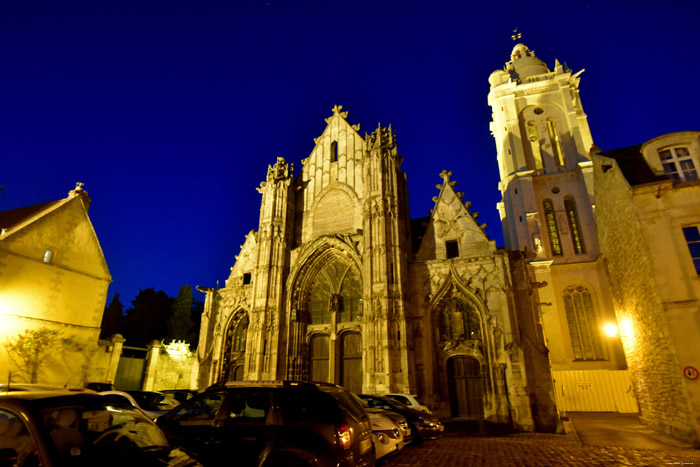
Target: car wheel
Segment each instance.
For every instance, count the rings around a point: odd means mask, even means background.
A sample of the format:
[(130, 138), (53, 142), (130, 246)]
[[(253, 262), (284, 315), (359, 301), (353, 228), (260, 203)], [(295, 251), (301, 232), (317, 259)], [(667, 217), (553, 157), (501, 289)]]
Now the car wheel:
[(413, 440), (412, 443), (414, 445), (418, 445), (422, 443), (423, 439), (420, 434), (415, 424), (409, 423)]

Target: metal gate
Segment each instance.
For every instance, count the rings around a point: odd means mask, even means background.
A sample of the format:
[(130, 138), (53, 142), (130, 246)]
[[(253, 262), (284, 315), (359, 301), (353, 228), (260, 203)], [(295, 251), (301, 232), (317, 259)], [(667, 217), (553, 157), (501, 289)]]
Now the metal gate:
[(560, 412), (580, 411), (585, 412), (606, 412), (635, 413), (639, 412), (636, 398), (632, 389), (632, 384), (627, 370), (573, 370), (571, 371), (552, 371), (557, 405)]
[(124, 391), (127, 390), (141, 390), (144, 376), (144, 371), (147, 349), (141, 348), (124, 346), (122, 352), (119, 362), (114, 385), (116, 389)]

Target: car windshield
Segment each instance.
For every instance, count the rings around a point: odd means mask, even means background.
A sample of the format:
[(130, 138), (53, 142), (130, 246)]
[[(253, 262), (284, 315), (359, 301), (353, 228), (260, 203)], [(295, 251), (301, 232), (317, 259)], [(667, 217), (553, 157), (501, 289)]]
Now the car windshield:
[(129, 392), (139, 405), (143, 409), (151, 411), (167, 411), (179, 405), (179, 403), (176, 399), (164, 394), (156, 392)]
[(44, 409), (41, 414), (44, 425), (57, 452), (64, 457), (96, 460), (102, 456), (123, 451), (151, 450), (155, 448), (164, 448), (168, 446), (167, 440), (160, 429), (139, 411), (106, 404), (102, 407), (63, 406)]

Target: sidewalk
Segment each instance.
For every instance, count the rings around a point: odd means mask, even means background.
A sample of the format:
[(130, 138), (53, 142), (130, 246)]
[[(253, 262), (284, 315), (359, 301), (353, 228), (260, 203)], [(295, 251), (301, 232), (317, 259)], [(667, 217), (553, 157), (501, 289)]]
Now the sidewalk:
[[(488, 434), (447, 428), (442, 438), (425, 442), (417, 446), (407, 446), (398, 455), (384, 462), (385, 467), (412, 466), (439, 467), (460, 467), (517, 466), (521, 467), (590, 466), (635, 466), (700, 465), (700, 451), (683, 447), (673, 443), (666, 444), (664, 439), (645, 432), (646, 428), (637, 428), (623, 437), (603, 436), (593, 438), (593, 442), (605, 444), (587, 444), (583, 439), (590, 439), (591, 432), (615, 425), (619, 420), (604, 420), (602, 425), (590, 420), (585, 420), (587, 413), (582, 417), (573, 417), (574, 421), (566, 421), (567, 434), (530, 433)], [(626, 445), (625, 438), (634, 438), (639, 434), (651, 437), (656, 443), (647, 442), (644, 448)], [(633, 420), (623, 420), (623, 425), (635, 425)]]
[(597, 446), (614, 446), (639, 449), (662, 450), (669, 452), (682, 452), (693, 447), (655, 432), (641, 423), (637, 414), (632, 414), (589, 412), (573, 412), (569, 414), (570, 421), (564, 425), (569, 431), (573, 431), (584, 445)]

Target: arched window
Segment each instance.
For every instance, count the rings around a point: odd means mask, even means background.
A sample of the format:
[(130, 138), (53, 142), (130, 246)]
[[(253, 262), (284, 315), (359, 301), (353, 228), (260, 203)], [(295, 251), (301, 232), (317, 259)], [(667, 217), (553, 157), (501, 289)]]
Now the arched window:
[(442, 341), (477, 340), (481, 340), (481, 327), (478, 313), (473, 305), (457, 298), (451, 298), (446, 304), (441, 316), (440, 331)]
[(318, 276), (311, 290), (309, 305), (310, 324), (332, 324), (333, 314), (337, 312), (335, 318), (338, 323), (354, 321), (359, 321), (361, 314), (361, 287), (359, 278), (353, 269), (341, 261), (334, 261), (325, 267)]
[(340, 291), (339, 300), (339, 313), (338, 322), (342, 323), (346, 322), (357, 321), (360, 319), (361, 295), (361, 289), (360, 282), (353, 270), (349, 269), (343, 280)]
[(311, 338), (310, 347), (310, 373), (311, 381), (325, 382), (329, 382), (329, 340), (328, 335), (315, 335)]
[(574, 357), (577, 360), (598, 360), (605, 359), (601, 343), (600, 334), (600, 328), (594, 308), (592, 297), (589, 291), (582, 286), (568, 286), (564, 292), (563, 297)]
[(546, 226), (547, 227), (551, 250), (553, 256), (560, 256), (563, 254), (554, 209), (553, 204), (551, 200), (545, 200), (543, 203)]
[(573, 198), (567, 198), (564, 202), (572, 239), (574, 250), (576, 254), (582, 254), (586, 252), (579, 220), (577, 213), (575, 202)]
[(530, 143), (532, 151), (535, 169), (538, 170), (543, 168), (543, 164), (541, 152), (540, 141), (536, 124), (534, 121), (527, 121), (527, 131), (528, 139)]
[(552, 118), (547, 118), (547, 127), (551, 144), (552, 149), (554, 158), (556, 165), (560, 167), (564, 166), (564, 161), (562, 149), (556, 124), (555, 120)]

